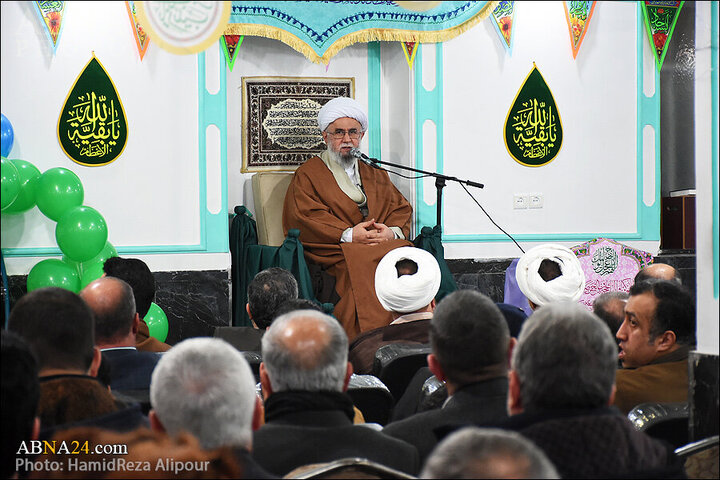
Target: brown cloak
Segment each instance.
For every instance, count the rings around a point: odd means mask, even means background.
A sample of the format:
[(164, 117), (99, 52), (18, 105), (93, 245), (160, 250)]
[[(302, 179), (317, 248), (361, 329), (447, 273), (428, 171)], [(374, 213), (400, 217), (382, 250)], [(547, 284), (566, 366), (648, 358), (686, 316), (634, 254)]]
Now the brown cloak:
[(401, 228), (405, 237), (409, 237), (412, 207), (390, 180), (386, 171), (372, 168), (361, 162), (357, 165), (367, 199), (368, 216), (364, 219), (357, 204), (340, 189), (332, 173), (319, 157), (313, 157), (297, 169), (286, 194), (283, 213), (283, 226), (285, 233), (292, 228), (299, 228), (306, 259), (310, 262), (320, 265), (336, 278), (336, 290), (341, 299), (335, 307), (334, 314), (343, 326), (351, 341), (358, 333), (387, 325), (392, 321), (391, 314), (382, 307), (375, 294), (374, 277), (377, 264), (387, 252), (397, 247), (411, 245), (407, 240), (394, 239), (373, 246), (356, 243), (339, 242), (343, 231), (363, 221), (372, 219), (389, 227), (396, 226)]

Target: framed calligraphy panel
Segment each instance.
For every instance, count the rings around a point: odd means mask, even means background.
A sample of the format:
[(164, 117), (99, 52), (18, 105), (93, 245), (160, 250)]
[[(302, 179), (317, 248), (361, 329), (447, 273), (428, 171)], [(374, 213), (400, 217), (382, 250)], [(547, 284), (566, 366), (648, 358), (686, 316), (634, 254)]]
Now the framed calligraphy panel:
[(57, 129), (58, 139), (63, 150), (74, 162), (87, 166), (100, 166), (108, 164), (115, 160), (123, 151), (127, 142), (128, 131), (126, 117), (120, 98), (111, 79), (94, 54), (75, 82), (65, 101), (58, 120)]
[(283, 170), (292, 171), (311, 157), (320, 153), (325, 147), (317, 123), (317, 112), (330, 99), (340, 96), (354, 97), (354, 78), (275, 77), (244, 77), (242, 81), (243, 117), (243, 173), (261, 171)]

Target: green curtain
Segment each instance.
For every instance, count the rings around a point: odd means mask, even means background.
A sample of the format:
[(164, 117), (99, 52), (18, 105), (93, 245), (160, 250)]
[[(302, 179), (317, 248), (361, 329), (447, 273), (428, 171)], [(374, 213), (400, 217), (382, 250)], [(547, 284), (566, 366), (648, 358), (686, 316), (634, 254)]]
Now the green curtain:
[(435, 298), (438, 303), (448, 294), (458, 289), (456, 283), (444, 258), (444, 249), (442, 243), (442, 230), (440, 226), (431, 227), (426, 226), (421, 229), (421, 232), (413, 241), (414, 246), (425, 250), (432, 254), (436, 259), (439, 265), (441, 273), (441, 282), (439, 290)]
[(312, 288), (312, 280), (304, 256), (304, 251), (299, 238), (299, 230), (291, 229), (280, 247), (262, 245), (258, 245), (256, 223), (251, 214), (245, 206), (236, 206), (230, 232), (230, 244), (232, 263), (232, 310), (233, 326), (252, 326), (245, 307), (247, 302), (247, 287), (257, 273), (267, 268), (278, 267), (286, 269), (294, 275), (298, 283), (299, 297), (313, 301), (321, 305), (326, 313), (332, 314), (334, 306), (330, 304), (321, 304), (316, 298)]

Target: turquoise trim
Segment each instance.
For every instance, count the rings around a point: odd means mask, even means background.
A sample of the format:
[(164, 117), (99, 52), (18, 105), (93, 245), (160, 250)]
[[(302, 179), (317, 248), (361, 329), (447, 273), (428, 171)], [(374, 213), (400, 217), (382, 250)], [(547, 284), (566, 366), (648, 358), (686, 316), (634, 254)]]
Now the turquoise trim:
[[(513, 234), (514, 239), (529, 242), (564, 241), (587, 241), (594, 238), (603, 237), (618, 240), (629, 240), (660, 241), (660, 202), (661, 194), (660, 167), (660, 73), (653, 67), (655, 78), (655, 94), (651, 97), (646, 97), (643, 92), (643, 41), (645, 41), (643, 17), (640, 3), (637, 3), (637, 35), (636, 39), (637, 59), (637, 146), (636, 158), (637, 182), (637, 221), (636, 232), (615, 233), (591, 233), (579, 232), (556, 234)], [(437, 168), (438, 173), (443, 173), (443, 159), (442, 155), (443, 143), (442, 103), (443, 85), (442, 43), (437, 43), (436, 86), (431, 93), (422, 88), (422, 48), (418, 51), (415, 61), (415, 105), (416, 163), (419, 169), (424, 169), (422, 165), (423, 152), (422, 127), (425, 120), (429, 119), (434, 121), (438, 127), (437, 142), (438, 153)], [(651, 125), (655, 131), (655, 202), (650, 206), (646, 206), (643, 202), (643, 129), (646, 125)], [(424, 202), (423, 180), (416, 180), (416, 225), (434, 225), (436, 221), (436, 210), (434, 205), (429, 205)], [(491, 242), (511, 242), (505, 234), (497, 234), (466, 234), (442, 235), (442, 241), (450, 243)], [(717, 99), (716, 90), (713, 97)]]
[(718, 299), (719, 293), (719, 280), (720, 256), (719, 247), (720, 243), (719, 234), (719, 226), (720, 228), (718, 201), (719, 203), (718, 176), (718, 136), (719, 132), (718, 113), (718, 90), (719, 86), (718, 79), (718, 2), (711, 2), (711, 74), (712, 96), (712, 192), (713, 254), (713, 267), (714, 271), (713, 280), (713, 294), (715, 299)]
[(376, 41), (368, 43), (368, 99), (369, 133), (370, 138), (368, 146), (368, 152), (370, 157), (375, 158), (381, 158), (382, 153), (381, 112), (381, 86), (382, 82), (381, 61), (381, 43)]
[[(200, 229), (200, 244), (172, 245), (116, 246), (119, 255), (125, 255), (193, 253), (229, 253), (228, 195), (227, 180), (227, 127), (226, 64), (223, 54), (220, 64), (220, 89), (215, 95), (209, 94), (205, 87), (205, 52), (198, 54), (198, 98), (199, 104), (198, 121), (199, 149), (198, 154)], [(211, 214), (207, 207), (206, 150), (206, 127), (212, 124), (219, 128), (221, 143), (221, 210), (216, 214)], [(24, 257), (63, 256), (62, 251), (57, 247), (34, 247), (30, 248), (3, 248), (2, 253), (7, 257)]]
[[(422, 86), (422, 72), (423, 52), (422, 45), (418, 45), (414, 66), (415, 116), (415, 162), (419, 170), (426, 170), (423, 160), (423, 125), (427, 119), (435, 123), (436, 131), (436, 173), (443, 173), (444, 169), (443, 147), (444, 135), (443, 130), (444, 126), (443, 115), (443, 43), (436, 43), (436, 60), (435, 87), (429, 91)], [(420, 230), (421, 226), (434, 226), (437, 222), (437, 208), (435, 204), (427, 204), (424, 200), (424, 180), (416, 180), (415, 215), (416, 229)], [(444, 220), (444, 205), (440, 213)]]

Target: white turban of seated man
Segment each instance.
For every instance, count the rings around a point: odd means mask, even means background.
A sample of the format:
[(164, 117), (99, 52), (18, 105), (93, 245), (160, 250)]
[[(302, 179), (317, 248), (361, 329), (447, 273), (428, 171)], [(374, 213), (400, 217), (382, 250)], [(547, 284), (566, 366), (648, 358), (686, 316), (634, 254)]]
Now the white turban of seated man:
[(318, 114), (318, 124), (320, 131), (325, 131), (329, 125), (338, 119), (346, 117), (356, 119), (361, 125), (362, 131), (365, 132), (368, 127), (368, 117), (360, 103), (353, 99), (348, 97), (337, 97), (328, 101), (320, 110)]
[[(516, 269), (516, 277), (519, 288), (529, 301), (538, 306), (553, 302), (571, 301), (576, 302), (580, 299), (585, 287), (585, 278), (581, 263), (573, 251), (566, 247), (556, 244), (547, 244), (537, 246), (529, 250), (519, 259)], [(546, 260), (554, 262), (559, 266), (560, 275), (549, 280), (543, 279), (540, 271), (541, 263)]]
[[(427, 251), (414, 247), (401, 247), (392, 250), (385, 255), (378, 264), (375, 275), (375, 287), (377, 296), (381, 304), (386, 310), (403, 314), (417, 311), (431, 302), (439, 290), (441, 279), (441, 274), (439, 266), (434, 256)], [(417, 271), (412, 274), (399, 275), (396, 264), (405, 259), (410, 260), (417, 265)]]

